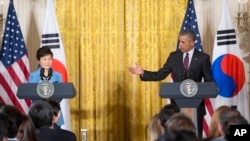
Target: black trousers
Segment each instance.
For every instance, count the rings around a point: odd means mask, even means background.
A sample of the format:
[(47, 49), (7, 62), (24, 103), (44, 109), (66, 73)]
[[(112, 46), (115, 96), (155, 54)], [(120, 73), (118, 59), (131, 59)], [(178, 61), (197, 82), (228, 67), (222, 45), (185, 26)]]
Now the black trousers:
[(198, 137), (202, 138), (203, 130), (203, 119), (205, 114), (203, 109), (202, 106), (198, 107), (197, 110), (196, 116), (197, 122), (197, 126), (196, 124), (197, 128), (196, 126), (197, 130), (197, 133)]

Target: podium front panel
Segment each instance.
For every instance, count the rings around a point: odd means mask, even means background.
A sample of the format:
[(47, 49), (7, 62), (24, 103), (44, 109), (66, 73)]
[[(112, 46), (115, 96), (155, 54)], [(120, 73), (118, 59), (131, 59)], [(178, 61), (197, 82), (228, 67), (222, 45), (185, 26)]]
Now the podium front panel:
[(218, 94), (218, 92), (216, 84), (213, 82), (197, 82), (198, 88), (197, 92), (194, 96), (190, 97), (185, 96), (181, 94), (181, 92), (180, 88), (181, 82), (171, 82), (167, 83), (162, 83), (160, 90), (160, 94), (159, 92), (160, 97), (165, 98), (172, 98), (180, 108), (186, 107), (187, 108), (194, 108), (199, 106), (205, 97), (206, 98), (215, 98)]
[[(76, 95), (76, 91), (73, 85), (73, 83), (53, 83), (55, 89), (54, 94), (49, 98), (55, 100), (68, 99), (72, 98)], [(42, 99), (37, 93), (37, 92), (36, 88), (38, 83), (22, 83), (18, 85), (17, 96), (18, 98), (23, 99), (39, 100)]]
[[(161, 84), (160, 93), (159, 92), (160, 97), (165, 98), (171, 98), (178, 99), (189, 98), (184, 96), (183, 96), (180, 91), (180, 88), (181, 82), (171, 82), (169, 83), (163, 83)], [(218, 95), (218, 92), (216, 84), (213, 82), (197, 82), (198, 88), (197, 94), (191, 98), (195, 99), (214, 98)]]
[(195, 108), (199, 106), (203, 100), (204, 99), (190, 99), (186, 98), (188, 99), (174, 99), (174, 100), (178, 106), (178, 107), (183, 108)]

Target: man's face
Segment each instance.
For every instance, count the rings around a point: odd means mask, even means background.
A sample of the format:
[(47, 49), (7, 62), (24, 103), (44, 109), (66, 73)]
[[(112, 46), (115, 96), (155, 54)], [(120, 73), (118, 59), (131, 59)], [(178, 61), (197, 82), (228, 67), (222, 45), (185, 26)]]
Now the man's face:
[(179, 49), (183, 52), (187, 52), (191, 50), (194, 46), (195, 42), (188, 38), (186, 37), (188, 36), (179, 36)]

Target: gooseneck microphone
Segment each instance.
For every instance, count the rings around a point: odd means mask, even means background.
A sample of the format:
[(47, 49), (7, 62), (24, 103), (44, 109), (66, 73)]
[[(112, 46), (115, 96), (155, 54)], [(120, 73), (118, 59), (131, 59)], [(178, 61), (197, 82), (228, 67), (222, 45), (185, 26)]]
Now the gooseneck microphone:
[(40, 71), (40, 76), (42, 81), (44, 81), (44, 68), (41, 68)]
[(187, 70), (183, 69), (182, 76), (182, 78), (183, 80), (188, 79), (192, 79), (193, 81), (195, 74), (193, 69)]
[(53, 70), (54, 69), (50, 68), (48, 74), (48, 80), (50, 80), (53, 72)]
[(51, 78), (53, 71), (53, 70), (54, 69), (50, 68), (49, 67), (48, 74), (46, 77), (44, 74), (45, 70), (46, 69), (42, 68), (40, 70), (40, 76), (42, 81), (49, 81)]
[(182, 80), (185, 80), (186, 78), (186, 71), (187, 70), (183, 69), (182, 76)]
[(190, 79), (192, 79), (193, 81), (194, 77), (194, 70), (192, 68), (190, 71)]

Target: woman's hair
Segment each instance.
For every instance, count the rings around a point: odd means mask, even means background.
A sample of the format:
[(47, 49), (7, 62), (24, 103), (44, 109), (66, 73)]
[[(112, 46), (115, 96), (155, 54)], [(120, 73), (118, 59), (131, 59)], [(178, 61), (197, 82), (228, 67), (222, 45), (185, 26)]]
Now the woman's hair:
[(149, 141), (155, 141), (161, 134), (161, 128), (158, 122), (159, 122), (159, 114), (155, 114), (151, 119), (149, 125), (148, 124), (148, 129)]
[(166, 141), (200, 141), (200, 140), (197, 136), (195, 132), (184, 130), (178, 130), (180, 131), (174, 130), (176, 131), (168, 131), (166, 134), (167, 138)]
[(36, 55), (37, 60), (39, 61), (41, 57), (43, 57), (47, 55), (51, 55), (53, 58), (53, 54), (51, 50), (49, 49), (51, 48), (46, 47), (42, 47), (38, 49)]
[(180, 108), (175, 104), (171, 104), (173, 103), (165, 105), (160, 111), (159, 114), (159, 119), (161, 123), (162, 126), (164, 127), (165, 124), (170, 117), (176, 113), (179, 113), (180, 112)]
[(214, 112), (211, 118), (210, 126), (209, 131), (209, 138), (215, 138), (221, 136), (221, 134), (218, 130), (218, 125), (220, 122), (219, 117), (222, 112), (230, 108), (230, 107), (226, 105), (221, 105), (223, 106), (218, 107)]
[(167, 130), (167, 132), (172, 131), (181, 131), (185, 130), (186, 131), (195, 132), (196, 130), (196, 128), (193, 122), (189, 117), (182, 113), (177, 113), (173, 115), (172, 115), (165, 124), (165, 126)]
[(0, 113), (0, 141), (1, 141), (5, 138), (7, 138), (7, 136), (8, 130), (7, 130), (9, 125), (9, 121), (7, 116), (3, 113)]
[(22, 135), (20, 139), (20, 141), (37, 141), (36, 133), (35, 132), (35, 128), (33, 123), (30, 117), (26, 115), (23, 115), (23, 121), (21, 125), (20, 131)]
[(8, 131), (8, 138), (14, 138), (16, 137), (20, 126), (22, 122), (22, 118), (23, 114), (15, 107), (11, 105), (3, 105), (0, 109), (0, 113), (1, 113), (5, 114), (8, 118), (9, 122)]

